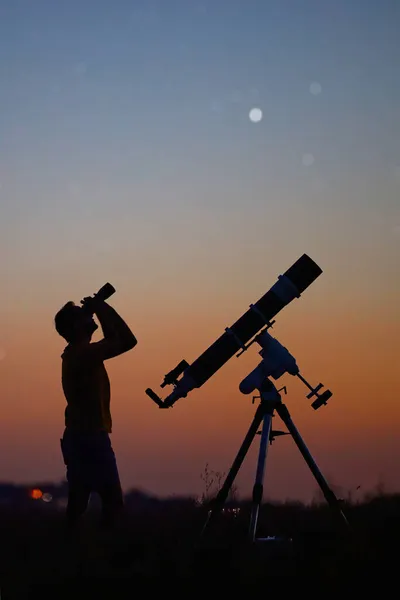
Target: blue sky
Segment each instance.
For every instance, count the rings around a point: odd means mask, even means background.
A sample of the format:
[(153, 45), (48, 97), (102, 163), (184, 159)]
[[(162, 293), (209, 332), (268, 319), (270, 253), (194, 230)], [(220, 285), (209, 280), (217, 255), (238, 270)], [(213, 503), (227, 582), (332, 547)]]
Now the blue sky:
[[(2, 155), (12, 172), (26, 164), (27, 156), (36, 176), (49, 164), (54, 176), (68, 176), (68, 169), (77, 175), (103, 166), (114, 177), (145, 177), (166, 158), (173, 163), (199, 161), (204, 169), (226, 157), (242, 161), (244, 150), (250, 160), (261, 143), (282, 153), (289, 143), (296, 153), (311, 149), (338, 167), (348, 169), (384, 162), (388, 169), (393, 161), (397, 165), (399, 152), (397, 108), (399, 104), (398, 65), (398, 28), (399, 8), (396, 2), (296, 2), (274, 1), (192, 2), (61, 2), (39, 1), (16, 1), (1, 9), (0, 71), (2, 80), (1, 111)], [(258, 134), (249, 126), (248, 109), (260, 104), (266, 117)], [(307, 90), (314, 80), (322, 85), (322, 96), (313, 98)]]
[[(328, 216), (349, 243), (360, 234), (359, 245), (375, 236), (396, 236), (400, 222), (398, 203), (400, 159), (398, 2), (304, 1), (162, 2), (94, 1), (60, 3), (22, 0), (1, 5), (0, 18), (0, 128), (1, 234), (3, 249), (27, 260), (25, 242), (43, 252), (29, 257), (39, 263), (49, 253), (62, 259), (62, 248), (54, 255), (54, 242), (68, 239), (68, 231), (82, 239), (91, 227), (114, 223), (113, 236), (127, 236), (129, 227), (136, 239), (160, 239), (172, 225), (181, 222), (180, 234), (186, 247), (197, 243), (190, 231), (193, 221), (220, 236), (242, 236), (241, 228), (260, 234), (263, 220), (292, 227), (299, 218), (308, 221), (313, 236), (318, 222)], [(264, 118), (258, 123), (251, 123), (248, 111), (259, 106)]]

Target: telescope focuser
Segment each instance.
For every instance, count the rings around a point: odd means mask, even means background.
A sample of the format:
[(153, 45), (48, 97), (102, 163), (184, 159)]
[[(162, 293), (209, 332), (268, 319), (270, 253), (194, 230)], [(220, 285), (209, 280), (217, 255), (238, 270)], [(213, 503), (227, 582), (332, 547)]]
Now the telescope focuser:
[[(163, 388), (167, 385), (173, 385), (175, 389), (178, 384), (178, 378), (185, 370), (189, 365), (186, 360), (182, 360), (177, 366), (164, 376), (164, 380), (160, 387)], [(148, 388), (144, 392), (161, 408), (168, 408), (172, 406), (172, 403), (166, 400), (163, 401), (152, 389)]]
[(176, 386), (178, 382), (177, 381), (178, 378), (184, 371), (189, 365), (186, 360), (182, 360), (177, 366), (168, 373), (165, 375), (164, 380), (160, 387), (163, 388), (167, 385), (172, 385)]

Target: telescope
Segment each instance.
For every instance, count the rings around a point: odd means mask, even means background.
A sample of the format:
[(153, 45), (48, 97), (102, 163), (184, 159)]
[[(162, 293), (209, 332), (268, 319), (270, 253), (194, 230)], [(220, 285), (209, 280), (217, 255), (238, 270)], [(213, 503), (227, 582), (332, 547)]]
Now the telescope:
[[(323, 271), (307, 254), (303, 254), (294, 264), (278, 277), (274, 285), (233, 324), (191, 364), (183, 360), (165, 376), (161, 388), (171, 384), (174, 390), (163, 400), (150, 388), (146, 388), (146, 394), (161, 408), (171, 408), (178, 399), (186, 397), (190, 391), (200, 387), (208, 380), (236, 353), (237, 358), (256, 341), (262, 349), (258, 352), (263, 360), (239, 383), (239, 389), (242, 394), (248, 395), (257, 390), (259, 395), (252, 398), (260, 398), (260, 403), (245, 437), (222, 486), (217, 495), (211, 503), (203, 533), (221, 509), (256, 434), (261, 435), (255, 480), (253, 488), (251, 518), (249, 532), (249, 537), (252, 542), (256, 541), (257, 521), (263, 495), (263, 484), (268, 446), (278, 436), (290, 434), (341, 526), (348, 530), (349, 526), (347, 519), (342, 510), (341, 502), (336, 496), (321, 472), (293, 421), (286, 405), (282, 402), (280, 392), (286, 393), (286, 387), (277, 389), (270, 378), (278, 380), (285, 372), (298, 377), (310, 390), (307, 398), (317, 397), (312, 404), (314, 411), (326, 404), (332, 394), (329, 389), (320, 394), (321, 382), (314, 389), (300, 373), (296, 360), (280, 342), (269, 334), (269, 330), (275, 322), (273, 318), (284, 308), (303, 293)], [(287, 432), (276, 431), (272, 430), (272, 419), (277, 413), (287, 428)], [(261, 431), (257, 431), (261, 424)]]
[(295, 299), (299, 297), (321, 274), (323, 270), (306, 254), (304, 254), (282, 274), (278, 276), (275, 284), (256, 302), (250, 305), (248, 310), (234, 323), (190, 365), (187, 361), (183, 360), (164, 377), (164, 382), (159, 386), (173, 385), (173, 391), (163, 400), (150, 388), (146, 388), (146, 394), (161, 408), (170, 408), (181, 398), (185, 398), (193, 389), (198, 389), (205, 383), (230, 359), (240, 350), (238, 356), (248, 348), (257, 338), (246, 345), (264, 326), (271, 327), (274, 323), (273, 318)]

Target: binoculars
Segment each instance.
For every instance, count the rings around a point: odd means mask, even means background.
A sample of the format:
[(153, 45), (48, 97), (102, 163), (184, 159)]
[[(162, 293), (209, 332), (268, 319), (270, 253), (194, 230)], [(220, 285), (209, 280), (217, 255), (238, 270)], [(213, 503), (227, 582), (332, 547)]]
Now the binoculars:
[(89, 314), (93, 314), (94, 312), (92, 308), (95, 304), (96, 298), (104, 301), (113, 295), (116, 291), (114, 287), (109, 283), (104, 284), (93, 296), (90, 303), (84, 305), (83, 307)]
[(116, 291), (114, 287), (109, 283), (107, 283), (101, 287), (95, 295), (94, 293), (94, 299), (99, 298), (104, 301), (106, 300), (113, 295)]

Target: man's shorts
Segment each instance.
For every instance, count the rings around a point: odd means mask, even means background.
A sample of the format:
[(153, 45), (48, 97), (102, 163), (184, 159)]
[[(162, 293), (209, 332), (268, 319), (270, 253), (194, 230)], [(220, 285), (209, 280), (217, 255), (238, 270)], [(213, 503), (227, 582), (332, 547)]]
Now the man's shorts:
[(106, 486), (120, 486), (120, 480), (115, 456), (108, 433), (104, 431), (85, 433), (65, 429), (62, 439), (60, 440), (62, 453), (66, 469), (66, 477), (70, 486), (76, 486), (88, 488), (92, 491), (100, 491)]

